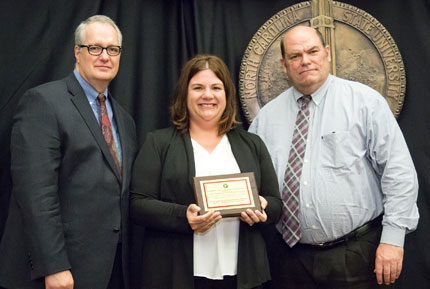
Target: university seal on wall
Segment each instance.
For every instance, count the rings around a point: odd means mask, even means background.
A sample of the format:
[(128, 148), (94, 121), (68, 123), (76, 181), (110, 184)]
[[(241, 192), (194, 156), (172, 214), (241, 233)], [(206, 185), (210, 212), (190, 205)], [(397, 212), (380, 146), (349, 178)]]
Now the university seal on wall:
[(397, 46), (389, 33), (376, 19), (366, 12), (349, 4), (328, 0), (314, 0), (310, 2), (304, 2), (285, 8), (272, 17), (259, 29), (250, 42), (244, 54), (241, 65), (239, 79), (239, 86), (240, 100), (245, 115), (249, 123), (256, 116), (260, 108), (291, 86), (282, 70), (280, 46), (280, 42), (287, 31), (293, 27), (299, 25), (313, 26), (321, 32), (327, 45), (331, 46), (331, 73), (343, 78), (361, 82), (380, 92), (386, 99), (395, 117), (399, 115), (403, 104), (406, 86), (406, 81), (404, 65)]

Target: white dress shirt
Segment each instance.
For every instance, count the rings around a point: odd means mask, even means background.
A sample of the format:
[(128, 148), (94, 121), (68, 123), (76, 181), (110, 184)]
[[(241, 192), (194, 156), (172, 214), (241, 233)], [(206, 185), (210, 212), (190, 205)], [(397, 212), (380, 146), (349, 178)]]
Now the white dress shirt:
[[(194, 276), (204, 277), (210, 279), (223, 279), (223, 276), (233, 276), (237, 274), (238, 247), (240, 218), (223, 218), (210, 229), (204, 233), (194, 233)], [(240, 173), (240, 169), (232, 152), (228, 138), (225, 134), (221, 141), (211, 153), (207, 151), (200, 145), (195, 140), (191, 139), (193, 148), (195, 164), (196, 176), (206, 176), (226, 174)]]

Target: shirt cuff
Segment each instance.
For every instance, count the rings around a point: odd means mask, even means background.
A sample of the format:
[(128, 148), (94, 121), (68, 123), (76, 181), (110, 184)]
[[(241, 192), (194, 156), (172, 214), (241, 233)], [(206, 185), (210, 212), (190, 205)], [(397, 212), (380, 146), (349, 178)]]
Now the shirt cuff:
[(402, 247), (404, 246), (405, 233), (405, 229), (396, 228), (396, 227), (387, 226), (383, 226), (380, 242), (380, 243), (384, 243)]

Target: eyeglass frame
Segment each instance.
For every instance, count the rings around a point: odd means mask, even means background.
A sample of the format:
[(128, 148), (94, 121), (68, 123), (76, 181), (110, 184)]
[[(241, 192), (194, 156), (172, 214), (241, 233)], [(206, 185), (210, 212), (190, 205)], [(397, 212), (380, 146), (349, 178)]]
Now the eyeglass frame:
[[(81, 48), (86, 47), (89, 54), (93, 56), (100, 56), (103, 52), (103, 50), (107, 50), (106, 51), (109, 56), (117, 56), (121, 54), (122, 48), (121, 46), (117, 45), (112, 45), (105, 47), (103, 47), (99, 45), (79, 45), (77, 46)], [(101, 52), (98, 54), (94, 54), (90, 52), (90, 48), (92, 47), (97, 47), (101, 48)], [(113, 47), (120, 49), (119, 50), (118, 54), (114, 55), (110, 54), (108, 48), (110, 48)]]

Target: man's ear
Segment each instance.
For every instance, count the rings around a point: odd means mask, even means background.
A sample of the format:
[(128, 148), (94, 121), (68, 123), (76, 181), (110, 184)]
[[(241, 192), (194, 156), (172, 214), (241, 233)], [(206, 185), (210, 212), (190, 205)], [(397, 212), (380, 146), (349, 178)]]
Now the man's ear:
[(81, 50), (81, 48), (77, 45), (74, 46), (74, 51), (76, 62), (77, 63), (79, 63), (79, 59)]
[(325, 48), (326, 50), (328, 61), (331, 62), (331, 53), (330, 46), (327, 45)]
[(287, 69), (286, 65), (285, 60), (286, 59), (282, 58), (280, 60), (282, 67), (284, 73), (287, 73)]

